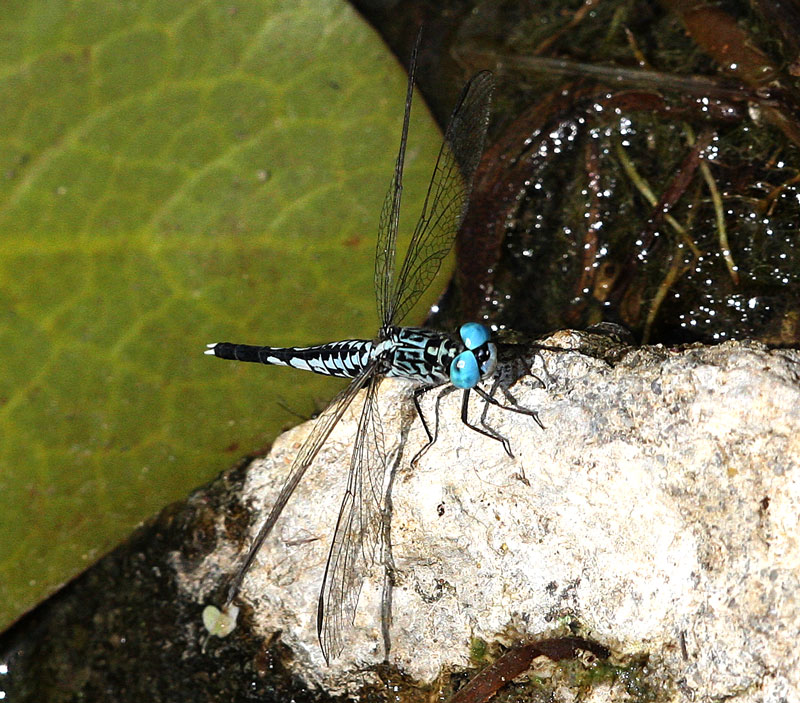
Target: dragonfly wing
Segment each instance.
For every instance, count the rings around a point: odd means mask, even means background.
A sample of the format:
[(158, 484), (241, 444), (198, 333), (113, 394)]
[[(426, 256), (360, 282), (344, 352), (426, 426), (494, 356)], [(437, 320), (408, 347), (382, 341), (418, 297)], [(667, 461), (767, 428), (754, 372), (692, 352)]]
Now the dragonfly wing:
[(375, 561), (376, 555), (382, 554), (383, 524), (385, 505), (385, 479), (388, 465), (381, 417), (377, 407), (377, 392), (381, 378), (373, 377), (369, 382), (351, 461), (347, 488), (341, 507), (326, 566), (325, 574), (319, 600), (317, 626), (320, 643), (326, 661), (339, 655), (343, 647), (342, 633), (353, 623), (361, 587), (366, 571)]
[(383, 320), (384, 324), (399, 324), (430, 284), (438, 271), (444, 258), (452, 247), (456, 234), (467, 211), (473, 178), (484, 149), (494, 82), (492, 74), (486, 70), (475, 75), (466, 85), (450, 118), (421, 214), (387, 306), (387, 319)]
[(299, 450), (292, 463), (286, 479), (270, 512), (252, 544), (245, 560), (237, 570), (229, 586), (226, 607), (231, 604), (238, 594), (244, 577), (254, 561), (264, 542), (271, 532), (284, 508), (313, 461), (350, 404), (364, 386), (375, 380), (376, 363), (366, 367), (363, 372), (336, 396), (328, 407), (320, 416), (311, 432)]
[(413, 93), (417, 57), (421, 34), (419, 33), (413, 48), (408, 73), (408, 80), (400, 145), (391, 182), (385, 197), (380, 216), (376, 253), (375, 270), (375, 284), (379, 319), (384, 326), (390, 323), (390, 307), (396, 255), (396, 241), (399, 224), (399, 218), (402, 190), (402, 181)]

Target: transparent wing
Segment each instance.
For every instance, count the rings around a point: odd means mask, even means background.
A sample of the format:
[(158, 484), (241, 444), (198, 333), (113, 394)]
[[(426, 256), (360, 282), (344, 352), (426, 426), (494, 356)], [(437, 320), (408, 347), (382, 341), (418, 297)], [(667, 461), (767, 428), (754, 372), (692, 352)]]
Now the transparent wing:
[(419, 32), (413, 48), (410, 61), (402, 131), (399, 150), (391, 182), (385, 197), (380, 215), (375, 264), (375, 284), (379, 319), (384, 326), (390, 322), (390, 303), (396, 255), (396, 241), (399, 224), (399, 215), (402, 192), (402, 180), (411, 109), (417, 57), (421, 34)]
[[(399, 324), (430, 284), (441, 266), (441, 262), (450, 250), (459, 227), (467, 211), (473, 178), (484, 148), (494, 82), (491, 72), (484, 71), (475, 75), (466, 85), (450, 118), (421, 214), (406, 255), (387, 302), (384, 303), (383, 324)], [(383, 282), (382, 286), (391, 287), (391, 282)]]
[(318, 608), (317, 629), (322, 650), (326, 661), (339, 655), (343, 647), (342, 634), (353, 622), (364, 576), (379, 552), (383, 535), (384, 495), (384, 483), (387, 467), (383, 428), (377, 405), (377, 390), (381, 379), (373, 378), (369, 382), (351, 462), (347, 489), (341, 507), (327, 562)]
[(317, 420), (313, 429), (293, 460), (286, 479), (275, 502), (252, 544), (245, 560), (234, 575), (228, 590), (226, 608), (236, 598), (245, 575), (251, 566), (266, 539), (271, 532), (288, 501), (334, 428), (362, 387), (367, 384), (374, 385), (377, 365), (373, 363), (366, 367), (364, 371), (336, 396), (328, 407)]

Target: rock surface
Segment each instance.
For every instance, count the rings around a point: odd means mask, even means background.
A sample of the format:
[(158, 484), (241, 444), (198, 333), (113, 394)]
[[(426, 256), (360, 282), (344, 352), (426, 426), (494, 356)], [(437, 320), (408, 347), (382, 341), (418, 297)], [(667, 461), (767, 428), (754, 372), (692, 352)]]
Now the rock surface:
[[(714, 347), (618, 349), (600, 359), (576, 352), (542, 352), (533, 358), (533, 371), (547, 386), (526, 375), (511, 389), (522, 406), (537, 410), (546, 430), (540, 429), (531, 417), (491, 407), (488, 422), (511, 442), (514, 460), (495, 442), (461, 424), (459, 392), (442, 398), (439, 439), (413, 469), (408, 463), (425, 441), (402, 381), (384, 380), (379, 399), (387, 445), (401, 451), (393, 486), (392, 546), (395, 569), (389, 663), (419, 681), (432, 681), (444, 668), (468, 665), (473, 641), (535, 640), (574, 631), (609, 648), (617, 661), (644, 659), (658, 700), (729, 698), (739, 701), (800, 701), (800, 550), (798, 524), (800, 513), (800, 353), (748, 343), (729, 343)], [(301, 484), (244, 583), (241, 600), (252, 609), (252, 626), (266, 637), (280, 630), (280, 640), (293, 651), (293, 666), (307, 680), (332, 689), (363, 684), (363, 669), (383, 661), (380, 602), (383, 571), (378, 564), (363, 584), (356, 618), (342, 655), (326, 667), (316, 638), (316, 606), (331, 537), (345, 487), (359, 403), (356, 399)], [(268, 457), (249, 466), (243, 499), (256, 511), (254, 532), (284, 480), (288, 466), (313, 424), (307, 423), (281, 436)], [(188, 596), (203, 604), (248, 544), (224, 539), (223, 517), (218, 518), (219, 548), (197, 567), (178, 574)], [(591, 700), (629, 699), (624, 687), (603, 685)], [(548, 343), (574, 347), (583, 341), (565, 332)], [(425, 413), (432, 417), (435, 392), (425, 398)], [(566, 701), (579, 694), (562, 689), (559, 698)], [(483, 403), (475, 401), (472, 410), (477, 419)]]

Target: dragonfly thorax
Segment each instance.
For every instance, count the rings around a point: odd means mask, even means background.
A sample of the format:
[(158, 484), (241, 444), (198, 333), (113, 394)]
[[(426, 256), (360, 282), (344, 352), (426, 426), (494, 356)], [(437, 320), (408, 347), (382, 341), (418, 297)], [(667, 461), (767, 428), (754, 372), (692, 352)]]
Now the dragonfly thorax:
[(382, 373), (387, 376), (403, 378), (431, 385), (437, 385), (450, 381), (449, 369), (454, 358), (462, 351), (463, 347), (446, 334), (428, 329), (409, 327), (388, 327), (382, 331), (381, 337), (372, 350), (373, 358), (380, 358), (384, 363)]
[(462, 389), (472, 388), (482, 379), (494, 373), (497, 361), (497, 351), (486, 328), (478, 323), (465, 323), (459, 330), (460, 341), (446, 334), (423, 328), (403, 327), (387, 327), (382, 330), (379, 340), (374, 345), (369, 356), (373, 360), (378, 359), (382, 362), (380, 371), (383, 375), (404, 378), (430, 385), (437, 385), (449, 382)]

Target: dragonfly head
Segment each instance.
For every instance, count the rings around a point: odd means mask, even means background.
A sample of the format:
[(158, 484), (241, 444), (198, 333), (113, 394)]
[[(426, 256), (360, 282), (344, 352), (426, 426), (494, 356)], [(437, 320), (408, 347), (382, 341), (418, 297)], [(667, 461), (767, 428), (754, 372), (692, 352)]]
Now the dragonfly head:
[(451, 363), (449, 373), (451, 382), (458, 388), (469, 389), (474, 387), (482, 379), (492, 374), (496, 368), (497, 360), (497, 350), (495, 345), (490, 341), (491, 337), (487, 328), (479, 323), (470, 322), (460, 326), (459, 334), (466, 349), (455, 357)]

